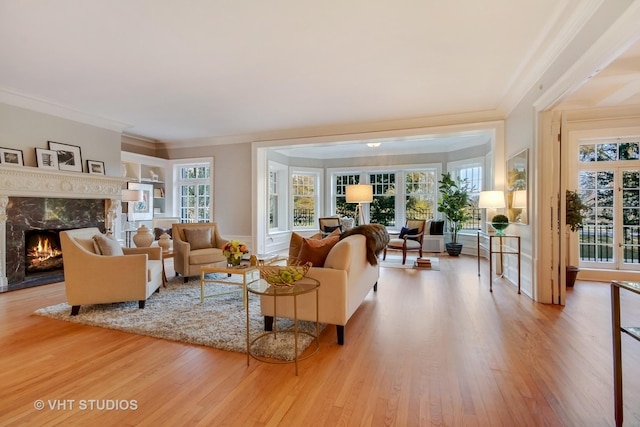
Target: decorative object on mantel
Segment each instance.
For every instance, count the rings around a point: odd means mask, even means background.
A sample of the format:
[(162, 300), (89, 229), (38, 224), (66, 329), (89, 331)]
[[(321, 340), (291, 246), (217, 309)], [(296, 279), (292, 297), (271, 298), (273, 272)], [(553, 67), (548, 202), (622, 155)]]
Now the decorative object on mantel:
[(37, 163), (38, 168), (46, 169), (59, 170), (58, 164), (58, 160), (56, 151), (37, 148), (35, 148)]
[(24, 166), (23, 154), (22, 150), (13, 149), (0, 147), (0, 164), (9, 165)]
[(89, 174), (92, 174), (105, 175), (105, 167), (104, 162), (100, 161), (91, 160), (87, 160), (87, 170)]
[(138, 247), (147, 247), (151, 246), (152, 242), (154, 241), (154, 237), (150, 229), (146, 225), (142, 224), (137, 230), (136, 234), (133, 237), (134, 244)]
[(80, 147), (76, 146), (52, 141), (48, 141), (49, 149), (57, 152), (59, 169), (67, 171), (83, 172), (81, 153)]
[(229, 240), (225, 245), (223, 249), (223, 255), (227, 258), (227, 262), (228, 266), (237, 266), (240, 264), (243, 255), (249, 252), (245, 243), (237, 240)]

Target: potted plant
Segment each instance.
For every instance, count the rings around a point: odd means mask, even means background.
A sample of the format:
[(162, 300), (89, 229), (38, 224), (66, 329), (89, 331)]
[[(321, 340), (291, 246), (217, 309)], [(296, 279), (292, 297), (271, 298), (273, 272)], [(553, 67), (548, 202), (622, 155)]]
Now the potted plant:
[(463, 227), (464, 223), (472, 218), (469, 208), (471, 203), (469, 198), (470, 186), (468, 181), (457, 178), (454, 180), (449, 173), (443, 173), (439, 185), (440, 197), (438, 201), (438, 212), (442, 212), (448, 221), (451, 234), (451, 242), (444, 244), (449, 255), (454, 256), (458, 256), (461, 252), (462, 248), (462, 244), (457, 242), (458, 231)]
[(500, 236), (504, 236), (504, 230), (508, 227), (509, 223), (509, 220), (507, 216), (502, 214), (498, 214), (493, 217), (493, 218), (491, 222), (491, 226), (496, 230), (496, 235)]
[[(568, 225), (571, 232), (575, 232), (579, 230), (582, 225), (587, 213), (591, 208), (583, 202), (577, 191), (566, 190), (566, 218), (565, 223)], [(566, 270), (566, 285), (569, 287), (573, 287), (579, 271), (579, 267), (568, 265), (567, 263)]]

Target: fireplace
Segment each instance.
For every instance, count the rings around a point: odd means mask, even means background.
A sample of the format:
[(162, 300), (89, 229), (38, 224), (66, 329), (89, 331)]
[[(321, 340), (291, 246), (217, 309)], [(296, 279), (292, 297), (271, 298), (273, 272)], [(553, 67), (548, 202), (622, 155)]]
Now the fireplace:
[(37, 273), (52, 271), (63, 269), (62, 249), (60, 243), (59, 230), (41, 230), (33, 229), (25, 232), (25, 272), (27, 276)]
[[(68, 229), (94, 227), (103, 232), (113, 227), (120, 210), (121, 189), (127, 182), (126, 178), (101, 175), (48, 170), (32, 167), (20, 167), (0, 165), (0, 292), (4, 292), (64, 280), (62, 265), (64, 254), (60, 255), (59, 232)], [(45, 236), (48, 243), (41, 242)]]

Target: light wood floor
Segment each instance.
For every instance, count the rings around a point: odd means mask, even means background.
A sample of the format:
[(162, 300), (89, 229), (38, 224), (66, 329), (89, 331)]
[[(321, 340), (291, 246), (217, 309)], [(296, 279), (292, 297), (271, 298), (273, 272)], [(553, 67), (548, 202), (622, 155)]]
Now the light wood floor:
[[(32, 314), (35, 309), (65, 301), (63, 283), (0, 294), (0, 425), (62, 425), (175, 426), (179, 425), (340, 426), (364, 425), (371, 426), (613, 426), (610, 296), (609, 284), (580, 282), (570, 292), (566, 308), (535, 303), (498, 278), (494, 283), (494, 294), (488, 293), (488, 265), (484, 262), (482, 278), (477, 276), (475, 257), (442, 258), (440, 271), (382, 269), (377, 295), (372, 292), (346, 326), (345, 346), (335, 344), (335, 327), (325, 328), (319, 353), (300, 363), (300, 375), (295, 377), (293, 365), (270, 365), (253, 360), (248, 368), (245, 355), (49, 319)], [(626, 425), (640, 425), (640, 343), (623, 336)], [(623, 323), (640, 322), (640, 296), (622, 294)], [(118, 401), (119, 410), (97, 409)], [(121, 408), (135, 400), (136, 410)], [(45, 409), (37, 410), (38, 400), (44, 401)]]

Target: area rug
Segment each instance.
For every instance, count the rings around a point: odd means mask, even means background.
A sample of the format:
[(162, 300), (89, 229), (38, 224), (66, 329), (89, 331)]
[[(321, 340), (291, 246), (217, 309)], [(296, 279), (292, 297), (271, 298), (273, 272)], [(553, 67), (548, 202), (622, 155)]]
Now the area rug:
[(408, 257), (405, 263), (406, 264), (402, 264), (402, 257), (392, 256), (387, 256), (386, 260), (380, 260), (380, 266), (388, 268), (408, 269), (427, 270), (425, 271), (431, 270), (440, 271), (440, 265), (439, 258), (435, 257), (425, 257), (431, 260), (431, 268), (419, 268), (413, 267), (416, 259), (415, 257)]
[[(138, 309), (138, 301), (130, 302), (81, 306), (78, 316), (70, 316), (71, 307), (67, 304), (63, 303), (39, 309), (34, 312), (39, 315), (62, 320), (188, 343), (212, 347), (223, 350), (246, 353), (246, 316), (240, 287), (229, 285), (207, 285), (207, 293), (221, 293), (227, 291), (237, 291), (229, 294), (208, 298), (201, 304), (199, 279), (192, 279), (186, 285), (180, 276), (169, 281), (166, 288), (160, 288), (160, 292), (152, 295), (147, 301), (144, 309)], [(284, 360), (294, 360), (294, 336), (289, 333), (277, 334), (277, 339), (271, 337), (260, 340), (252, 346), (253, 353), (265, 357)], [(251, 294), (249, 308), (250, 314), (249, 325), (252, 339), (263, 332), (263, 318), (260, 314), (259, 297)], [(314, 341), (307, 334), (299, 334), (299, 352), (303, 351)], [(299, 321), (299, 329), (315, 333), (315, 322)], [(293, 320), (278, 318), (278, 331), (293, 327)]]

